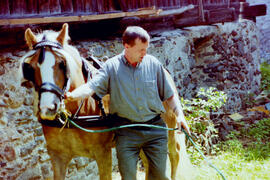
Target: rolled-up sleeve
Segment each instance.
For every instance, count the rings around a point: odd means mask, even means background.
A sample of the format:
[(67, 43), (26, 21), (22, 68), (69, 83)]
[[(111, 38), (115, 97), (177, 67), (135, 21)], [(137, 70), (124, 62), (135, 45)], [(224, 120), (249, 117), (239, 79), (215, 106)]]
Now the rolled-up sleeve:
[(98, 74), (93, 77), (88, 83), (91, 89), (93, 89), (97, 96), (99, 96), (101, 98), (110, 92), (108, 92), (109, 86), (109, 76), (107, 71), (107, 67), (105, 63), (102, 68), (99, 70)]
[(157, 74), (158, 87), (159, 95), (161, 100), (164, 101), (173, 96), (174, 92), (173, 83), (170, 77), (169, 78), (170, 74), (167, 72), (165, 71), (168, 71), (164, 69), (162, 65), (160, 65), (159, 70)]

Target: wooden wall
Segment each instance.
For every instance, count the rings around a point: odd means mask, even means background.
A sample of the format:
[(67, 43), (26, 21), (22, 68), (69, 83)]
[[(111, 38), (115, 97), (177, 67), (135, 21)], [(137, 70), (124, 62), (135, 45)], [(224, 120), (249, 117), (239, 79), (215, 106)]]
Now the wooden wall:
[[(0, 18), (17, 18), (34, 17), (55, 16), (74, 15), (97, 14), (101, 14), (111, 12), (131, 11), (140, 8), (154, 7), (165, 9), (177, 8), (185, 6), (192, 4), (197, 5), (199, 0), (0, 0)], [(246, 0), (202, 0), (203, 4), (225, 4), (231, 2), (235, 2), (244, 1)]]

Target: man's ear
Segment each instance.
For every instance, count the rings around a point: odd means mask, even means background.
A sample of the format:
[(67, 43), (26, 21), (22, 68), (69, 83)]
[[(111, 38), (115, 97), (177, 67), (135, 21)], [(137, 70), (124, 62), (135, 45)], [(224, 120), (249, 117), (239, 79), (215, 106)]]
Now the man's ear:
[(127, 49), (131, 46), (129, 44), (125, 43), (123, 45), (125, 49)]

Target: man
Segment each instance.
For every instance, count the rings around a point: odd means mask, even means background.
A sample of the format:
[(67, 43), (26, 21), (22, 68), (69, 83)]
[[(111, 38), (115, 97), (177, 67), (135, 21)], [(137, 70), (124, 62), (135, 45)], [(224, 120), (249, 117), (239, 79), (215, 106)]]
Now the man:
[[(100, 98), (110, 93), (110, 112), (120, 124), (135, 123), (141, 123), (157, 125), (165, 127), (166, 126), (160, 115), (165, 110), (162, 104), (165, 100), (177, 116), (177, 125), (180, 130), (181, 125), (189, 134), (189, 128), (185, 120), (179, 100), (174, 94), (173, 88), (169, 83), (168, 77), (161, 63), (154, 57), (147, 54), (147, 50), (150, 40), (150, 36), (143, 28), (136, 26), (129, 26), (123, 34), (123, 39), (124, 51), (120, 54), (106, 61), (103, 66), (98, 75), (88, 83), (81, 86), (70, 93), (66, 94), (67, 98), (72, 99), (82, 98), (96, 93)], [(161, 129), (136, 127), (134, 128), (124, 128), (116, 131), (116, 146), (119, 169), (123, 180), (136, 180), (137, 163), (140, 150), (143, 149), (149, 162), (149, 180), (166, 180), (170, 178), (167, 172), (167, 131)]]

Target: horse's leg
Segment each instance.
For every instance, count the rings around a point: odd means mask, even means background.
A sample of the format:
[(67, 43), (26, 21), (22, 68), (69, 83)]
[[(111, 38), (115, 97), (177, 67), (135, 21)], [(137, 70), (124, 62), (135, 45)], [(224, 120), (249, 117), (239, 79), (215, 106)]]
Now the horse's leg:
[(176, 173), (180, 157), (179, 153), (180, 149), (180, 147), (175, 138), (175, 134), (174, 134), (175, 132), (174, 131), (170, 131), (168, 134), (169, 138), (168, 139), (168, 146), (169, 156), (171, 164), (171, 179), (174, 180), (176, 179)]
[(60, 156), (62, 155), (53, 151), (50, 151), (48, 148), (48, 152), (51, 158), (51, 162), (53, 167), (54, 175), (54, 180), (64, 180), (66, 175), (66, 170), (67, 166), (71, 159), (71, 158), (66, 157), (64, 156)]
[(111, 180), (112, 178), (112, 154), (111, 147), (98, 147), (100, 148), (96, 148), (94, 153), (95, 155), (95, 159), (97, 163), (99, 172), (100, 180)]
[(149, 165), (148, 160), (144, 152), (143, 151), (142, 149), (140, 152), (140, 157), (142, 161), (145, 171), (145, 180), (148, 180), (149, 169)]
[[(169, 157), (171, 165), (171, 179), (174, 180), (176, 179), (177, 172), (177, 168), (179, 164), (180, 154), (180, 146), (175, 137), (177, 132), (173, 131), (168, 131), (168, 145)], [(169, 129), (170, 128), (175, 128), (176, 126), (176, 117), (172, 110), (167, 107), (166, 105), (168, 104), (164, 104), (167, 110), (162, 116), (164, 119)]]

